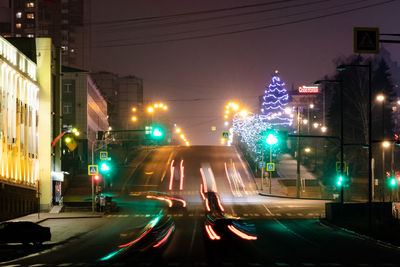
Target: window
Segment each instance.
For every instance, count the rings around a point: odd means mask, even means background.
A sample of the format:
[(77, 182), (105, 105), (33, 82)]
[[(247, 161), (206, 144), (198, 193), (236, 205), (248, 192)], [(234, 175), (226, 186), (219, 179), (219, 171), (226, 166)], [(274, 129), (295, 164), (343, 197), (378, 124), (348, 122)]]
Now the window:
[(34, 2), (27, 2), (26, 5), (26, 7), (30, 8), (31, 7), (35, 7), (35, 6)]
[(64, 93), (72, 93), (72, 87), (71, 89), (72, 85), (73, 84), (64, 84)]
[(27, 37), (30, 38), (34, 38), (34, 34), (27, 34)]
[(15, 34), (15, 37), (22, 37), (22, 35), (20, 34)]
[(19, 29), (23, 26), (22, 25), (21, 23), (17, 23), (16, 26), (17, 29)]
[(63, 106), (63, 114), (71, 114), (72, 112), (72, 104), (70, 103), (64, 103)]
[(34, 19), (35, 18), (35, 14), (33, 13), (27, 13), (26, 17), (28, 18), (26, 19)]
[(17, 12), (16, 14), (16, 18), (22, 18), (22, 12)]

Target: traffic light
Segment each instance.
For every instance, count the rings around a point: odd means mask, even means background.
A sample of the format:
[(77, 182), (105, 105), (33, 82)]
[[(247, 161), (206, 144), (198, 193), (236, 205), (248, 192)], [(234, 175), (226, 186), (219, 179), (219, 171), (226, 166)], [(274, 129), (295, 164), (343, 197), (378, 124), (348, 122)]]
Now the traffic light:
[(396, 178), (392, 176), (392, 177), (389, 178), (389, 184), (392, 188), (393, 187), (397, 186), (397, 182)]
[(271, 146), (277, 144), (278, 142), (278, 138), (276, 134), (270, 133), (269, 133), (266, 139), (266, 143)]
[(101, 162), (100, 169), (102, 172), (108, 172), (110, 169), (110, 167), (107, 163), (103, 162), (102, 164)]
[(338, 176), (337, 181), (337, 185), (339, 186), (343, 186), (343, 181), (344, 183), (343, 178), (340, 174), (340, 176)]
[(100, 175), (96, 174), (98, 175), (94, 175), (93, 178), (95, 182), (98, 182), (100, 179)]
[(151, 134), (152, 136), (153, 137), (157, 139), (159, 139), (163, 138), (164, 134), (164, 130), (160, 127), (153, 127), (152, 130)]

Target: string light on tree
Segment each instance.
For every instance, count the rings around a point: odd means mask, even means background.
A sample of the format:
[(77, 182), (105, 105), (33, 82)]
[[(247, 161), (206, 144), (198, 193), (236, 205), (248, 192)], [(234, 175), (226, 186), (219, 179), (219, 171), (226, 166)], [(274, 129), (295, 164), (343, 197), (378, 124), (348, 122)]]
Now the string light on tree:
[(267, 122), (273, 126), (285, 126), (287, 127), (292, 125), (293, 120), (286, 110), (286, 107), (289, 103), (289, 95), (285, 87), (285, 83), (281, 81), (278, 70), (276, 70), (268, 87), (265, 91), (265, 95), (263, 96), (263, 100), (261, 104), (261, 114), (260, 116), (263, 121)]

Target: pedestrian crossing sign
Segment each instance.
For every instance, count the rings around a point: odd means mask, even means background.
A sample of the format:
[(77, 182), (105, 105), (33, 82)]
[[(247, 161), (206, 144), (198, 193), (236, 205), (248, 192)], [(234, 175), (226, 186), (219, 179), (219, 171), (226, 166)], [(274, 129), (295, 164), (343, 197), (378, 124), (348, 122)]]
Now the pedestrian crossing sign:
[(100, 154), (100, 159), (103, 160), (107, 160), (108, 156), (108, 152), (106, 151), (101, 151)]
[(266, 167), (267, 171), (273, 172), (271, 171), (275, 171), (275, 163), (267, 163), (267, 169)]
[(91, 175), (97, 175), (98, 173), (98, 165), (88, 165), (88, 174)]
[[(336, 162), (336, 171), (337, 173), (341, 172), (341, 162), (339, 161), (340, 162)], [(345, 161), (343, 161), (343, 171), (346, 171), (347, 165)]]
[(227, 131), (222, 131), (222, 138), (225, 139), (229, 139), (229, 132)]

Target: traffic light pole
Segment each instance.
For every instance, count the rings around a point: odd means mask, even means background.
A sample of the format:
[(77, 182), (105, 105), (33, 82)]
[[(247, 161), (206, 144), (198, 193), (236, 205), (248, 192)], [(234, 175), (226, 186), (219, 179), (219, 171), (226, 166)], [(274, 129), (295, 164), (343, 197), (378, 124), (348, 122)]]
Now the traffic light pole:
[(301, 108), (297, 107), (297, 134), (299, 135), (297, 138), (297, 167), (296, 186), (296, 197), (299, 198), (300, 198), (300, 159), (300, 155), (301, 151), (300, 146), (300, 109)]
[[(340, 80), (339, 85), (340, 83), (340, 123), (341, 127), (340, 138), (340, 158), (341, 156), (340, 163), (340, 171), (342, 179), (344, 179), (344, 119), (343, 102), (344, 98), (343, 97), (343, 84)], [(344, 183), (345, 185), (344, 181), (341, 185), (341, 190), (340, 188), (341, 193), (340, 200), (342, 205), (344, 202)]]

